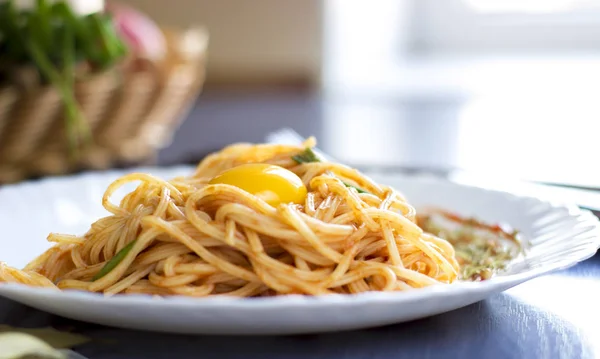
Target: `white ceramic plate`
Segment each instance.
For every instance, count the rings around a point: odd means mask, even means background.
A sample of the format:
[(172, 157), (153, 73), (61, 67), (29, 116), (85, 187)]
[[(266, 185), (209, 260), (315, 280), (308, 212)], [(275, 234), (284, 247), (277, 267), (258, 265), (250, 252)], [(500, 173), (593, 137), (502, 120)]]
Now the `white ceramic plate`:
[[(550, 204), (541, 200), (452, 183), (435, 179), (382, 175), (373, 178), (395, 187), (404, 193), (415, 206), (434, 205), (445, 207), (464, 215), (473, 215), (487, 221), (506, 222), (522, 231), (531, 246), (528, 258), (513, 265), (506, 274), (481, 283), (460, 283), (405, 292), (313, 297), (293, 296), (251, 299), (221, 298), (198, 299), (181, 297), (155, 299), (140, 295), (122, 295), (108, 298), (98, 294), (71, 291), (61, 292), (10, 284), (0, 284), (0, 295), (45, 311), (75, 319), (126, 328), (184, 333), (254, 334), (276, 334), (309, 333), (361, 328), (401, 322), (433, 315), (463, 307), (543, 274), (570, 266), (593, 255), (600, 246), (600, 227), (596, 218), (590, 213), (573, 207)], [(90, 223), (105, 214), (99, 202), (106, 186), (123, 172), (109, 172), (50, 179), (0, 188), (0, 259), (14, 266), (21, 267), (49, 246), (45, 239), (49, 232), (80, 233), (86, 231)], [(166, 169), (139, 169), (166, 178), (189, 173), (191, 168), (179, 167)]]

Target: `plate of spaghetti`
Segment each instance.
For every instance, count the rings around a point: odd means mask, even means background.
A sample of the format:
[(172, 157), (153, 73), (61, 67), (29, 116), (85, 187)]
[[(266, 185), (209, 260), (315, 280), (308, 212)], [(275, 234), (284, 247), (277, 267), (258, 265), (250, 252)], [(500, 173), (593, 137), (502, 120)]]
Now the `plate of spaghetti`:
[(460, 308), (534, 278), (573, 265), (593, 255), (600, 246), (600, 227), (594, 215), (578, 208), (437, 179), (390, 174), (369, 176), (343, 164), (327, 161), (314, 150), (316, 141), (311, 137), (300, 145), (238, 143), (211, 154), (194, 167), (152, 168), (84, 174), (0, 187), (0, 295), (64, 317), (119, 327), (185, 333), (236, 334), (284, 334), (321, 332), (378, 326), (412, 320)]

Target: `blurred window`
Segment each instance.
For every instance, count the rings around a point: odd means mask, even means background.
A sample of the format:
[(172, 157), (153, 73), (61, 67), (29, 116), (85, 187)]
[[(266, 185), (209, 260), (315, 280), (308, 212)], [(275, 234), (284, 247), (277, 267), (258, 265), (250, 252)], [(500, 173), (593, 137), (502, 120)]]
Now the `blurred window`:
[(565, 50), (578, 52), (596, 50), (600, 41), (600, 0), (419, 0), (412, 1), (413, 19), (411, 23), (413, 37), (412, 50), (418, 53), (474, 52), (532, 52)]
[[(368, 2), (350, 2), (343, 0), (327, 0), (325, 4), (323, 85), (328, 94), (346, 96), (362, 99), (386, 100), (391, 98), (426, 97), (462, 98), (478, 94), (514, 96), (578, 96), (597, 94), (600, 87), (600, 0), (372, 0)], [(574, 87), (582, 91), (573, 92)]]

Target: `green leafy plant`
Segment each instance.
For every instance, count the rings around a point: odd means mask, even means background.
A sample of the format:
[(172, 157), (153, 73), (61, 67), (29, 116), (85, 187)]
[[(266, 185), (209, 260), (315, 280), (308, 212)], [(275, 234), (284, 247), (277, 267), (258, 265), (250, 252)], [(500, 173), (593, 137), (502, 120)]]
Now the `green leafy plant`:
[(35, 6), (27, 10), (18, 10), (14, 1), (0, 3), (0, 72), (10, 73), (20, 68), (30, 67), (37, 71), (42, 82), (54, 86), (60, 95), (64, 106), (65, 128), (69, 145), (73, 155), (91, 139), (89, 128), (75, 97), (74, 89), (75, 75), (79, 68), (86, 67), (91, 72), (102, 71), (115, 65), (127, 52), (126, 46), (117, 33), (110, 14), (99, 12), (81, 16), (76, 14), (66, 2), (50, 2), (46, 0), (37, 0)]

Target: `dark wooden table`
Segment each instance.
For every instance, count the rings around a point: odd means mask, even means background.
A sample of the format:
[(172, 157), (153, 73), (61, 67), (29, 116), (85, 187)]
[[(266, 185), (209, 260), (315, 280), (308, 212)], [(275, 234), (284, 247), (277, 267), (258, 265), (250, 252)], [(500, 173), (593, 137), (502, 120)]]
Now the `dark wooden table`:
[[(393, 358), (600, 358), (600, 255), (596, 256), (565, 271), (536, 279), (471, 306), (444, 314), (404, 324), (358, 331), (316, 335), (268, 337), (190, 336), (123, 330), (74, 321), (38, 311), (5, 299), (0, 299), (0, 323), (18, 326), (51, 326), (69, 328), (93, 338), (92, 342), (76, 349), (91, 359), (218, 358), (344, 359)], [(160, 153), (159, 162), (164, 165), (196, 161), (208, 152), (234, 141), (262, 141), (267, 132), (283, 127), (292, 127), (302, 134), (318, 136), (324, 149), (348, 162), (365, 166), (393, 166), (429, 168), (441, 171), (461, 165), (474, 144), (461, 144), (465, 131), (459, 115), (463, 100), (436, 99), (427, 101), (415, 99), (406, 102), (381, 105), (348, 101), (290, 90), (266, 91), (223, 90), (206, 93), (176, 135), (172, 146)], [(582, 183), (590, 180), (583, 171), (570, 180)], [(480, 156), (496, 156), (489, 147), (482, 146)], [(524, 157), (534, 158), (539, 149), (534, 149)], [(470, 133), (477, 134), (478, 124), (470, 124), (475, 127)], [(539, 174), (552, 180), (550, 172)], [(361, 135), (368, 134), (373, 139), (365, 140)]]

